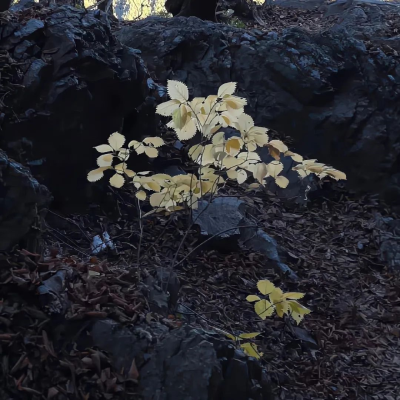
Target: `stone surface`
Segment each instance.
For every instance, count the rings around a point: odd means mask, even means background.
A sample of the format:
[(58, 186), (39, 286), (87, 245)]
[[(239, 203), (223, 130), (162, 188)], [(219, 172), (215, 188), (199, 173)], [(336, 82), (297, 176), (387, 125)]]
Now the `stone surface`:
[[(103, 13), (98, 11), (88, 11), (67, 6), (43, 9), (36, 4), (38, 18), (18, 22), (1, 22), (2, 39), (0, 49), (9, 52), (20, 64), (16, 76), (20, 76), (20, 88), (5, 99), (6, 106), (14, 111), (6, 113), (2, 126), (2, 138), (7, 145), (3, 149), (23, 163), (30, 163), (33, 173), (51, 189), (57, 202), (71, 207), (84, 203), (83, 198), (95, 186), (87, 184), (86, 175), (89, 170), (96, 168), (97, 153), (92, 147), (106, 142), (109, 135), (122, 129), (123, 133), (130, 138), (134, 137), (139, 108), (150, 93), (147, 83), (147, 71), (136, 50), (120, 44), (113, 36)], [(22, 145), (23, 151), (13, 153), (15, 143), (23, 140), (27, 138), (33, 145), (28, 149)]]
[[(33, 177), (28, 168), (24, 167), (20, 164), (8, 158), (4, 152), (0, 150), (0, 251), (10, 250), (11, 247), (18, 244), (23, 244), (24, 247), (30, 247), (26, 240), (31, 234), (34, 241), (35, 234), (40, 226), (41, 219), (44, 214), (44, 209), (50, 205), (52, 197), (50, 193), (46, 187), (39, 184), (37, 180)], [(35, 251), (37, 250), (31, 247), (31, 250)]]

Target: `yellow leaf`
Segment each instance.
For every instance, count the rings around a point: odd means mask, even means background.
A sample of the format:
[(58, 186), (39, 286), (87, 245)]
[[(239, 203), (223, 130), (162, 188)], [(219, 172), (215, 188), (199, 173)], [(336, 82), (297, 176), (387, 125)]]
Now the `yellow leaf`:
[(141, 190), (137, 192), (136, 191), (135, 195), (138, 200), (144, 201), (146, 199), (147, 195), (145, 191)]
[(199, 162), (202, 166), (206, 166), (210, 164), (214, 163), (215, 159), (214, 145), (210, 144), (207, 144), (204, 148), (203, 152), (199, 161)]
[(234, 169), (228, 169), (226, 172), (229, 179), (237, 180), (238, 175), (238, 171)]
[(104, 171), (108, 169), (113, 169), (110, 167), (102, 167), (91, 171), (88, 173), (87, 178), (89, 182), (95, 182), (101, 179), (104, 175)]
[(282, 188), (286, 188), (288, 186), (289, 182), (289, 181), (286, 177), (282, 176), (278, 176), (275, 180), (275, 182), (278, 186)]
[(243, 160), (227, 155), (223, 160), (223, 166), (228, 169), (232, 168), (236, 168), (238, 166), (243, 163)]
[(170, 100), (168, 101), (163, 103), (157, 106), (156, 111), (157, 114), (164, 116), (171, 116), (176, 109), (180, 106), (180, 101), (178, 100)]
[(247, 114), (243, 113), (238, 119), (237, 124), (236, 124), (238, 128), (242, 134), (243, 135), (249, 131), (254, 125), (254, 122), (252, 118)]
[(201, 127), (201, 131), (205, 137), (209, 138), (217, 132), (221, 127), (221, 125), (216, 125), (213, 123), (211, 124), (206, 124)]
[(274, 178), (276, 178), (283, 169), (283, 165), (281, 162), (277, 161), (273, 161), (266, 165), (268, 175)]
[(226, 95), (231, 95), (235, 92), (237, 84), (238, 83), (233, 82), (229, 82), (220, 86), (218, 90), (218, 97), (221, 98), (225, 96)]
[(276, 160), (280, 160), (280, 154), (279, 150), (273, 147), (268, 145), (268, 149), (271, 156)]
[(303, 298), (305, 294), (304, 293), (292, 292), (288, 292), (283, 294), (283, 298), (288, 299), (299, 299)]
[(126, 175), (130, 178), (134, 178), (132, 177), (136, 176), (136, 173), (133, 171), (129, 169), (125, 169), (125, 171), (124, 171)]
[(281, 152), (284, 153), (289, 150), (288, 149), (288, 148), (282, 141), (278, 140), (272, 140), (269, 142), (269, 146), (270, 145)]
[(246, 298), (247, 301), (252, 302), (261, 300), (259, 296), (255, 295), (248, 295)]
[(188, 140), (195, 136), (197, 131), (196, 125), (194, 120), (193, 119), (189, 119), (185, 126), (180, 130), (176, 128), (177, 137), (178, 135), (179, 140), (183, 141)]
[(145, 149), (144, 150), (146, 155), (150, 158), (156, 158), (158, 155), (158, 150), (156, 148), (152, 147), (145, 147)]
[(182, 103), (188, 101), (189, 97), (189, 92), (187, 86), (181, 82), (172, 80), (168, 80), (167, 87), (168, 94), (171, 99), (173, 100), (177, 100)]
[(165, 144), (163, 139), (160, 137), (148, 137), (143, 140), (143, 143), (147, 144), (151, 144), (152, 145), (156, 148), (163, 146)]
[(324, 170), (325, 173), (333, 178), (337, 180), (345, 180), (347, 179), (346, 174), (342, 172), (332, 168), (328, 168)]
[(165, 193), (153, 193), (150, 197), (150, 203), (152, 207), (159, 207), (166, 197), (167, 194)]
[(268, 280), (261, 280), (257, 282), (257, 287), (261, 294), (262, 293), (263, 295), (267, 295), (269, 294), (275, 289), (275, 285), (271, 282)]
[(290, 156), (293, 160), (297, 162), (301, 162), (303, 161), (303, 157), (300, 155), (296, 153), (294, 153), (290, 151), (286, 151), (284, 154), (284, 156)]
[(108, 140), (109, 144), (113, 149), (117, 151), (118, 150), (124, 145), (125, 141), (126, 140), (124, 136), (118, 132), (114, 132), (116, 133), (111, 134)]
[(263, 299), (255, 303), (254, 309), (258, 316), (264, 320), (265, 320), (267, 316), (271, 316), (273, 314), (274, 310), (274, 306), (267, 300)]
[(221, 131), (220, 131), (213, 136), (212, 140), (212, 144), (216, 145), (223, 144), (224, 142), (225, 133)]
[(240, 346), (248, 356), (258, 359), (264, 354), (260, 352), (259, 352), (256, 345), (253, 343), (245, 343)]
[(227, 110), (219, 115), (218, 121), (223, 127), (232, 126), (237, 122), (237, 117), (231, 113), (230, 114)]
[(237, 173), (237, 180), (238, 184), (240, 184), (244, 183), (247, 179), (248, 178), (247, 173), (243, 170), (239, 170)]
[(239, 110), (244, 108), (243, 107), (247, 104), (247, 100), (246, 99), (231, 95), (227, 96), (224, 96), (223, 101), (229, 111), (229, 109), (235, 110)]
[(113, 148), (111, 146), (107, 145), (101, 145), (94, 147), (99, 153), (113, 152)]
[(142, 143), (135, 140), (132, 140), (128, 145), (128, 147), (133, 147), (135, 151), (138, 155), (141, 154), (143, 154), (145, 150), (145, 146)]
[(259, 182), (262, 184), (265, 177), (266, 177), (267, 173), (267, 167), (265, 163), (258, 163), (255, 168), (253, 174), (254, 178)]
[(256, 337), (262, 333), (258, 332), (254, 332), (252, 333), (243, 333), (239, 335), (239, 338), (242, 339), (251, 339)]
[(125, 180), (123, 176), (116, 173), (113, 177), (110, 178), (110, 185), (116, 188), (121, 188), (124, 184)]
[(97, 163), (99, 167), (109, 167), (112, 165), (113, 159), (113, 155), (111, 154), (103, 154), (97, 158)]
[(288, 303), (291, 313), (292, 318), (299, 324), (301, 322), (305, 315), (309, 314), (312, 311), (304, 307), (296, 301), (292, 300), (288, 302)]
[[(225, 145), (225, 151), (232, 156), (233, 156), (237, 155), (240, 151), (243, 145), (243, 142), (241, 138), (235, 137), (229, 138)], [(214, 138), (216, 136), (215, 134)]]
[(282, 318), (285, 313), (287, 314), (289, 310), (289, 305), (287, 301), (283, 297), (283, 293), (281, 289), (280, 288), (276, 288), (270, 293), (269, 298), (272, 304), (274, 304), (278, 316)]
[(129, 158), (131, 153), (129, 149), (121, 148), (118, 153), (118, 158), (122, 161), (127, 161)]
[(189, 149), (188, 155), (193, 161), (197, 162), (198, 159), (203, 151), (204, 147), (202, 145), (198, 144), (193, 146)]
[(158, 192), (161, 190), (161, 187), (159, 183), (152, 178), (154, 177), (142, 177), (144, 178), (140, 178), (140, 182), (144, 189), (151, 190), (153, 191)]
[(230, 339), (234, 341), (237, 341), (239, 338), (233, 335), (226, 332), (223, 333)]

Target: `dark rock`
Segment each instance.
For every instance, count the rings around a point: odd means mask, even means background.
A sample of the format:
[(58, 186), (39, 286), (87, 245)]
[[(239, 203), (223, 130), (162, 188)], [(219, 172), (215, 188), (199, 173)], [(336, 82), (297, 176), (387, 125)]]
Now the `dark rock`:
[(90, 333), (93, 345), (105, 351), (110, 355), (114, 368), (119, 371), (123, 371), (126, 376), (130, 370), (133, 361), (136, 357), (138, 360), (143, 359), (144, 354), (148, 352), (151, 344), (167, 333), (168, 329), (164, 326), (159, 324), (151, 326), (137, 326), (133, 328), (124, 327), (118, 323), (109, 319), (96, 321), (92, 327)]
[[(393, 182), (393, 175), (397, 173), (400, 156), (400, 139), (397, 128), (400, 124), (400, 113), (398, 107), (400, 99), (400, 58), (380, 52), (368, 52), (364, 43), (357, 38), (372, 40), (376, 37), (385, 38), (390, 29), (384, 21), (384, 11), (375, 10), (372, 6), (365, 6), (361, 9), (353, 9), (346, 12), (341, 23), (319, 34), (309, 33), (299, 28), (286, 29), (279, 35), (273, 32), (257, 39), (256, 44), (239, 45), (244, 31), (233, 27), (210, 23), (196, 19), (165, 19), (152, 17), (120, 30), (116, 35), (125, 45), (138, 47), (142, 52), (142, 57), (162, 83), (169, 79), (178, 79), (187, 84), (193, 96), (205, 96), (215, 93), (221, 84), (230, 81), (238, 81), (239, 95), (248, 99), (247, 111), (254, 119), (257, 125), (268, 127), (294, 138), (296, 142), (291, 150), (333, 166), (347, 173), (350, 188), (361, 190), (381, 191), (390, 182), (396, 186), (400, 185)], [(179, 44), (173, 41), (180, 36)]]
[[(253, 382), (249, 372), (255, 360), (244, 357), (240, 359), (229, 357), (218, 358), (216, 348), (223, 346), (232, 346), (230, 341), (222, 339), (211, 333), (185, 326), (168, 334), (165, 338), (156, 348), (150, 360), (141, 370), (141, 387), (144, 400), (165, 400), (169, 399), (180, 400), (246, 400), (251, 398)], [(265, 400), (270, 398), (268, 389), (261, 380), (258, 381), (260, 389), (255, 393), (256, 399)]]
[[(50, 193), (46, 187), (39, 184), (37, 180), (32, 176), (28, 168), (24, 167), (20, 164), (8, 158), (4, 152), (0, 150), (0, 251), (8, 250), (14, 245), (24, 241), (24, 247), (30, 247), (33, 243), (28, 244), (30, 236), (33, 241), (37, 234), (39, 226), (45, 210), (50, 204), (52, 198)], [(35, 247), (30, 249), (36, 251)]]
[(197, 210), (193, 210), (193, 222), (200, 227), (202, 235), (209, 237), (215, 236), (214, 243), (219, 249), (236, 250), (239, 243), (246, 248), (262, 253), (279, 273), (287, 274), (290, 279), (297, 280), (297, 276), (286, 264), (282, 263), (279, 254), (282, 250), (278, 248), (276, 241), (262, 230), (258, 228), (252, 216), (252, 212), (245, 202), (232, 197), (220, 197), (215, 199), (210, 203), (204, 200), (199, 201), (199, 205)]
[[(96, 168), (96, 158), (98, 154), (93, 147), (106, 142), (111, 133), (122, 130), (129, 140), (148, 132), (136, 129), (138, 118), (137, 108), (144, 102), (150, 91), (146, 83), (148, 76), (145, 66), (135, 50), (122, 45), (114, 38), (102, 12), (96, 17), (95, 13), (66, 6), (46, 10), (48, 15), (45, 21), (34, 19), (16, 26), (2, 22), (3, 36), (1, 46), (24, 59), (20, 83), (25, 87), (14, 91), (13, 95), (7, 97), (7, 106), (15, 112), (7, 114), (2, 126), (2, 139), (5, 144), (24, 138), (33, 141), (33, 150), (17, 160), (24, 163), (42, 159), (46, 161), (40, 166), (32, 166), (32, 172), (51, 189), (55, 197), (55, 205), (64, 206), (70, 211), (78, 210), (91, 199), (106, 198), (104, 194), (100, 196), (97, 192), (99, 185), (89, 184), (86, 179), (87, 171)], [(5, 37), (4, 33), (8, 27), (14, 32)], [(140, 115), (141, 120), (146, 120), (146, 115)], [(27, 115), (25, 110), (35, 110)]]

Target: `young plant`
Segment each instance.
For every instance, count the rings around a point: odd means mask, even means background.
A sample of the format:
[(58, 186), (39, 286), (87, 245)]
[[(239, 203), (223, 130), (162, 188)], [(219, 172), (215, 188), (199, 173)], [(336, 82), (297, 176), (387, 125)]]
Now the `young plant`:
[(256, 337), (261, 334), (259, 333), (261, 332), (257, 332), (253, 333), (244, 333), (240, 334), (237, 336), (231, 335), (233, 334), (225, 333), (227, 337), (235, 342), (235, 344), (238, 344), (241, 349), (249, 356), (253, 357), (257, 359), (261, 358), (263, 354), (262, 352), (259, 352), (256, 344), (251, 342), (241, 343), (242, 340), (255, 338)]
[[(127, 181), (133, 184), (136, 189), (136, 197), (143, 202), (148, 198), (155, 212), (163, 210), (169, 212), (180, 210), (185, 207), (196, 208), (199, 200), (206, 195), (215, 195), (227, 179), (243, 184), (251, 177), (255, 181), (247, 188), (254, 189), (265, 184), (267, 180), (273, 179), (278, 186), (286, 188), (289, 182), (287, 178), (281, 174), (283, 167), (280, 156), (287, 156), (299, 163), (293, 168), (302, 179), (312, 173), (321, 178), (328, 176), (338, 180), (347, 178), (344, 173), (313, 160), (304, 161), (301, 156), (288, 150), (287, 146), (279, 140), (270, 140), (267, 133), (269, 129), (255, 126), (253, 119), (243, 111), (247, 103), (246, 99), (234, 95), (236, 83), (231, 82), (221, 85), (217, 94), (190, 100), (188, 87), (181, 82), (169, 80), (167, 88), (170, 100), (157, 106), (157, 114), (171, 118), (167, 126), (174, 130), (179, 140), (183, 141), (191, 139), (198, 133), (198, 143), (190, 148), (189, 156), (197, 167), (196, 173), (171, 177), (166, 174), (149, 175), (150, 172), (134, 172), (127, 167), (127, 161), (132, 153), (144, 154), (151, 158), (158, 157), (158, 148), (165, 144), (161, 137), (148, 137), (141, 142), (133, 140), (124, 148), (126, 138), (118, 132), (112, 134), (108, 140), (108, 144), (95, 147), (102, 154), (97, 160), (98, 168), (88, 173), (88, 181), (95, 182), (102, 178), (106, 169), (115, 171), (109, 182), (112, 187), (121, 188)], [(267, 164), (262, 162), (257, 152), (258, 147), (267, 147), (274, 160)], [(228, 127), (235, 128), (237, 136), (226, 138), (223, 129)]]
[(269, 297), (269, 300), (260, 297), (256, 295), (247, 295), (246, 300), (250, 302), (254, 302), (254, 309), (258, 316), (264, 320), (269, 316), (273, 315), (275, 311), (279, 317), (283, 317), (285, 314), (289, 315), (299, 324), (303, 319), (305, 315), (310, 313), (311, 311), (296, 301), (304, 297), (304, 293), (292, 292), (283, 293), (281, 289), (276, 287), (273, 283), (267, 280), (262, 280), (257, 283), (257, 288), (262, 295)]

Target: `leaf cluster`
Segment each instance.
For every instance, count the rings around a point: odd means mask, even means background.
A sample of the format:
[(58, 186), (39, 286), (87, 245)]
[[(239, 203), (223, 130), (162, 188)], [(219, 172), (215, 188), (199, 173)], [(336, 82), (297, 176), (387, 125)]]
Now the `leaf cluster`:
[(299, 324), (303, 319), (305, 315), (310, 313), (311, 311), (299, 303), (298, 300), (304, 297), (304, 293), (292, 292), (283, 293), (281, 289), (276, 287), (273, 283), (267, 280), (262, 280), (257, 283), (257, 287), (260, 293), (268, 298), (261, 298), (257, 295), (247, 295), (246, 300), (250, 302), (254, 302), (254, 309), (258, 316), (264, 320), (269, 316), (272, 316), (276, 312), (279, 317), (283, 317), (285, 314), (289, 315)]

